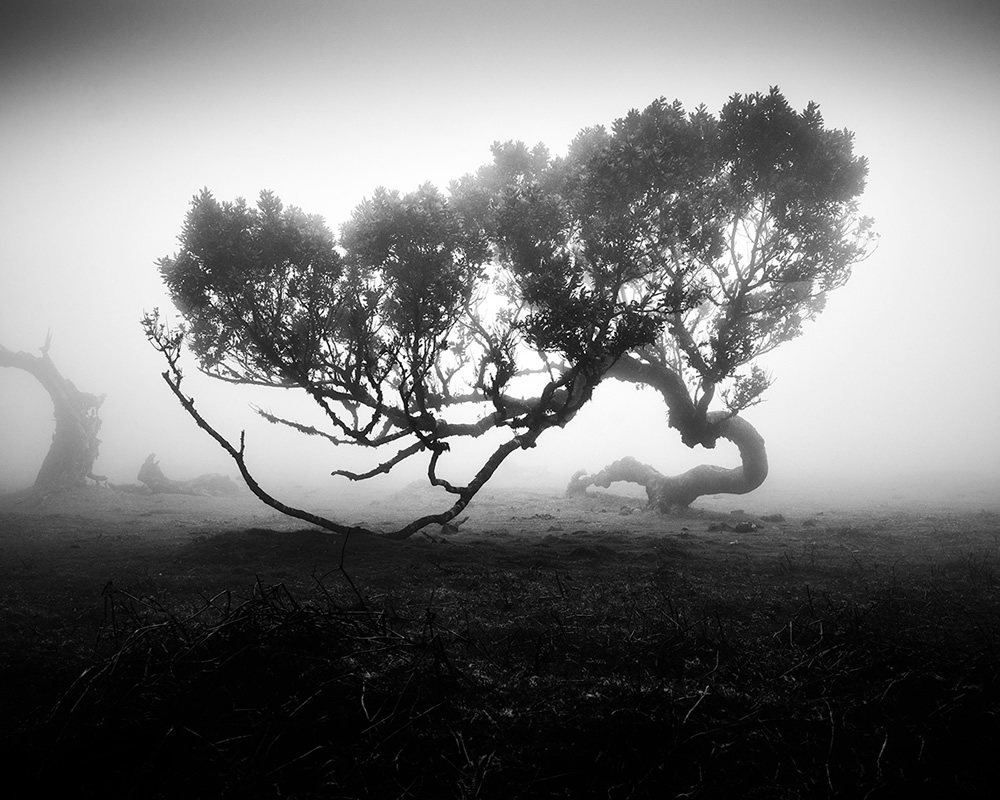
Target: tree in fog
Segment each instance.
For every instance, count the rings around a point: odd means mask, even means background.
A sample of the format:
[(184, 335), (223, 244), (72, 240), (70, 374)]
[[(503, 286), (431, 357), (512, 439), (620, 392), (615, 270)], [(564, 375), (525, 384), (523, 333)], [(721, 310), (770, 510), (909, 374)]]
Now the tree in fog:
[(93, 474), (93, 467), (99, 453), (100, 441), (97, 436), (101, 426), (99, 410), (105, 398), (78, 390), (72, 381), (62, 376), (49, 355), (51, 340), (50, 334), (37, 357), (29, 353), (12, 351), (0, 344), (0, 366), (22, 369), (38, 380), (52, 400), (55, 420), (55, 428), (51, 445), (35, 480), (34, 488), (45, 491), (60, 490), (86, 484), (88, 478), (94, 481), (105, 481), (105, 476)]
[[(321, 219), (285, 205), (265, 191), (254, 208), (242, 200), (221, 204), (206, 190), (192, 201), (176, 255), (160, 260), (160, 270), (185, 324), (172, 331), (155, 313), (144, 320), (147, 335), (168, 361), (164, 377), (189, 413), (231, 453), (252, 490), (274, 507), (333, 530), (348, 528), (282, 504), (259, 487), (246, 469), (243, 447), (224, 440), (181, 390), (180, 348), (186, 342), (207, 374), (235, 383), (299, 388), (323, 410), (326, 430), (260, 412), (271, 421), (340, 444), (386, 453), (366, 472), (334, 471), (357, 481), (384, 473), (408, 459), (424, 458), (429, 482), (454, 495), (448, 506), (391, 534), (401, 538), (432, 522), (446, 522), (457, 515), (510, 454), (532, 446), (547, 429), (567, 425), (607, 377), (651, 387), (663, 397), (669, 422), (686, 446), (712, 448), (721, 437), (738, 445), (743, 465), (731, 470), (704, 466), (672, 478), (627, 458), (592, 476), (574, 475), (571, 492), (620, 480), (641, 482), (656, 507), (686, 505), (705, 493), (752, 491), (768, 474), (763, 440), (741, 413), (760, 401), (771, 380), (754, 360), (797, 336), (872, 247), (871, 221), (857, 214), (868, 162), (854, 154), (851, 132), (826, 129), (816, 104), (798, 113), (775, 88), (767, 95), (733, 96), (717, 116), (660, 100), (605, 127), (582, 130), (564, 157), (553, 158), (542, 145), (494, 144), (493, 162), (453, 183), (446, 194), (429, 185), (405, 195), (380, 189), (360, 204), (336, 240)], [(489, 433), (500, 441), (468, 481), (454, 482), (444, 473), (452, 442)]]

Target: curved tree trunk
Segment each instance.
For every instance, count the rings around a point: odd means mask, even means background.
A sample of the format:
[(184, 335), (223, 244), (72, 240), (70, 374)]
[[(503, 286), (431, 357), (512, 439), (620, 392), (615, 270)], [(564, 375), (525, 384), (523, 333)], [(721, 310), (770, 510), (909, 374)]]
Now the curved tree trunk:
[(645, 487), (650, 505), (666, 512), (675, 507), (685, 507), (701, 496), (720, 493), (741, 494), (751, 492), (763, 483), (769, 473), (764, 439), (748, 421), (730, 412), (708, 412), (707, 407), (714, 394), (714, 385), (708, 382), (701, 384), (704, 391), (699, 401), (694, 401), (679, 374), (665, 364), (654, 359), (624, 355), (607, 371), (607, 377), (651, 387), (660, 393), (667, 406), (669, 426), (679, 431), (683, 443), (690, 447), (700, 446), (711, 449), (721, 437), (738, 445), (742, 464), (734, 469), (702, 464), (678, 476), (664, 476), (654, 468), (627, 457), (613, 463), (594, 475), (578, 472), (572, 477), (567, 490), (567, 495), (582, 494), (590, 484), (606, 488), (616, 481), (636, 483)]
[(56, 425), (52, 443), (35, 481), (34, 487), (47, 490), (61, 489), (84, 484), (88, 477), (96, 481), (107, 480), (102, 476), (94, 475), (93, 466), (99, 452), (100, 441), (97, 437), (101, 424), (98, 411), (105, 397), (79, 391), (70, 380), (63, 377), (48, 356), (51, 335), (41, 349), (41, 357), (22, 352), (14, 352), (0, 345), (0, 367), (20, 368), (32, 374), (45, 388), (53, 402)]
[(719, 493), (740, 494), (751, 492), (762, 484), (767, 476), (768, 466), (764, 440), (751, 424), (738, 416), (731, 416), (725, 412), (713, 412), (707, 415), (707, 423), (716, 437), (728, 439), (738, 446), (743, 464), (734, 468), (725, 468), (712, 465), (700, 465), (676, 476), (665, 476), (652, 467), (641, 463), (632, 457), (625, 457), (613, 463), (594, 475), (578, 472), (573, 476), (567, 489), (567, 495), (581, 494), (591, 485), (607, 488), (614, 482), (622, 481), (636, 483), (645, 487), (650, 505), (665, 513), (676, 507), (686, 507), (700, 496)]

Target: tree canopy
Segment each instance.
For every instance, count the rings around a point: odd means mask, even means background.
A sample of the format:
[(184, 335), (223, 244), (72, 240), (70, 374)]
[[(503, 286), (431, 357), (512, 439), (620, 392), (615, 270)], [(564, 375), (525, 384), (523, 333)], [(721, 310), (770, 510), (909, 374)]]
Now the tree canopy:
[[(243, 201), (220, 202), (206, 189), (192, 200), (176, 255), (160, 259), (159, 269), (185, 324), (172, 331), (154, 314), (145, 318), (146, 333), (169, 362), (165, 378), (190, 413), (231, 452), (254, 491), (274, 506), (337, 531), (345, 527), (281, 505), (253, 483), (238, 448), (221, 438), (181, 391), (180, 348), (186, 342), (207, 374), (235, 383), (301, 388), (321, 408), (328, 425), (323, 430), (261, 412), (269, 420), (331, 441), (385, 453), (367, 473), (333, 472), (357, 480), (385, 473), (408, 458), (426, 458), (428, 481), (455, 495), (449, 507), (391, 534), (403, 537), (431, 522), (445, 522), (458, 514), (510, 453), (532, 446), (546, 429), (567, 425), (606, 377), (646, 384), (660, 392), (684, 444), (712, 447), (720, 436), (732, 437), (740, 413), (759, 401), (771, 380), (754, 360), (797, 336), (874, 245), (872, 222), (857, 210), (868, 162), (854, 153), (851, 132), (826, 128), (817, 104), (795, 112), (776, 88), (765, 94), (733, 95), (717, 117), (661, 99), (614, 122), (581, 131), (561, 158), (519, 142), (494, 143), (491, 163), (453, 182), (446, 192), (427, 184), (406, 195), (381, 188), (358, 206), (336, 238), (323, 221), (262, 192), (255, 208)], [(507, 434), (469, 482), (452, 484), (440, 464), (455, 438), (479, 436), (490, 429)], [(478, 410), (474, 421), (454, 417), (458, 407)]]

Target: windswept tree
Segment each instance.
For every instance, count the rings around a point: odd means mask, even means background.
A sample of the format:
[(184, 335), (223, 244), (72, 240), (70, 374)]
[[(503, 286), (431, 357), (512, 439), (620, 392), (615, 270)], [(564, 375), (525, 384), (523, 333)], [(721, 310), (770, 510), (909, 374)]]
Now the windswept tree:
[[(868, 163), (854, 154), (851, 132), (826, 129), (816, 104), (796, 113), (775, 88), (769, 94), (731, 97), (717, 119), (702, 107), (690, 113), (661, 99), (613, 124), (581, 131), (564, 158), (518, 143), (494, 144), (493, 162), (453, 183), (446, 194), (428, 185), (406, 195), (379, 189), (354, 212), (337, 241), (321, 219), (285, 205), (265, 191), (254, 208), (242, 200), (221, 204), (206, 190), (193, 199), (176, 255), (160, 260), (160, 270), (184, 323), (172, 330), (155, 313), (143, 319), (147, 335), (168, 361), (164, 378), (191, 416), (232, 455), (251, 489), (267, 504), (337, 532), (349, 528), (281, 503), (262, 489), (246, 468), (243, 442), (235, 446), (217, 432), (182, 391), (181, 348), (187, 342), (207, 374), (234, 383), (301, 388), (323, 411), (325, 430), (261, 412), (270, 421), (341, 444), (379, 452), (369, 472), (334, 471), (356, 481), (379, 475), (412, 458), (426, 459), (428, 481), (453, 495), (447, 507), (387, 535), (402, 538), (430, 523), (454, 519), (512, 452), (531, 447), (548, 428), (566, 426), (607, 377), (648, 386), (663, 395), (669, 422), (687, 446), (713, 447), (721, 437), (737, 443), (743, 464), (732, 470), (704, 466), (672, 478), (627, 458), (593, 476), (575, 475), (571, 492), (624, 479), (645, 485), (651, 502), (664, 510), (707, 493), (752, 491), (767, 477), (764, 441), (740, 413), (760, 401), (770, 379), (754, 360), (797, 336), (872, 247), (871, 221), (857, 212)], [(468, 481), (454, 483), (444, 471), (452, 443), (489, 432), (499, 442)]]
[(94, 474), (93, 468), (99, 453), (100, 441), (97, 437), (101, 426), (99, 410), (105, 398), (78, 390), (72, 381), (63, 377), (50, 357), (51, 333), (37, 355), (9, 350), (0, 344), (0, 366), (22, 369), (32, 375), (48, 393), (53, 403), (55, 426), (52, 442), (34, 483), (35, 488), (44, 491), (57, 491), (85, 485), (88, 479), (98, 482), (106, 481), (106, 476)]

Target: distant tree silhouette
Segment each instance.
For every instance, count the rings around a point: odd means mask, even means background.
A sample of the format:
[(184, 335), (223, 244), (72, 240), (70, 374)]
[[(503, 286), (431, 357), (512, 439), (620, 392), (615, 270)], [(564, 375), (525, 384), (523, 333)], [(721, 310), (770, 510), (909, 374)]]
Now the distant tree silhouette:
[(51, 333), (37, 356), (22, 352), (14, 352), (0, 344), (0, 367), (12, 367), (24, 370), (36, 378), (49, 395), (54, 406), (55, 428), (52, 443), (34, 483), (35, 488), (43, 490), (58, 490), (86, 484), (88, 478), (97, 481), (106, 481), (105, 476), (93, 474), (93, 467), (99, 453), (100, 440), (96, 437), (102, 424), (98, 413), (105, 397), (79, 391), (71, 381), (63, 377), (50, 358)]
[[(690, 113), (662, 99), (613, 123), (581, 131), (563, 158), (552, 158), (544, 147), (494, 143), (493, 162), (453, 183), (446, 194), (427, 184), (407, 195), (380, 189), (359, 205), (337, 241), (320, 218), (286, 206), (264, 191), (256, 205), (218, 202), (206, 189), (192, 201), (176, 255), (160, 260), (160, 272), (185, 323), (171, 330), (155, 312), (143, 318), (147, 336), (168, 361), (164, 378), (189, 413), (233, 456), (251, 489), (275, 508), (335, 531), (349, 527), (284, 505), (261, 489), (246, 468), (243, 448), (224, 440), (181, 391), (180, 349), (186, 341), (206, 373), (232, 383), (300, 388), (317, 403), (330, 426), (324, 430), (261, 412), (266, 419), (333, 442), (392, 453), (367, 472), (334, 471), (356, 481), (386, 473), (409, 458), (426, 457), (428, 481), (454, 495), (449, 506), (387, 535), (402, 538), (430, 523), (445, 524), (456, 517), (508, 456), (535, 443), (546, 430), (568, 424), (606, 377), (648, 386), (664, 397), (669, 422), (687, 446), (713, 447), (720, 437), (737, 443), (743, 464), (732, 470), (704, 466), (672, 478), (627, 458), (591, 476), (574, 475), (570, 492), (625, 479), (643, 484), (652, 503), (665, 510), (708, 493), (752, 491), (767, 477), (764, 441), (740, 413), (758, 402), (771, 381), (754, 359), (799, 335), (805, 322), (820, 314), (828, 292), (843, 285), (874, 244), (871, 220), (857, 213), (868, 163), (854, 154), (851, 132), (827, 129), (815, 103), (796, 113), (776, 88), (768, 93), (731, 97), (717, 119), (701, 107)], [(454, 484), (440, 474), (452, 442), (490, 431), (505, 435), (469, 481)], [(455, 409), (475, 409), (474, 418), (456, 416)]]

